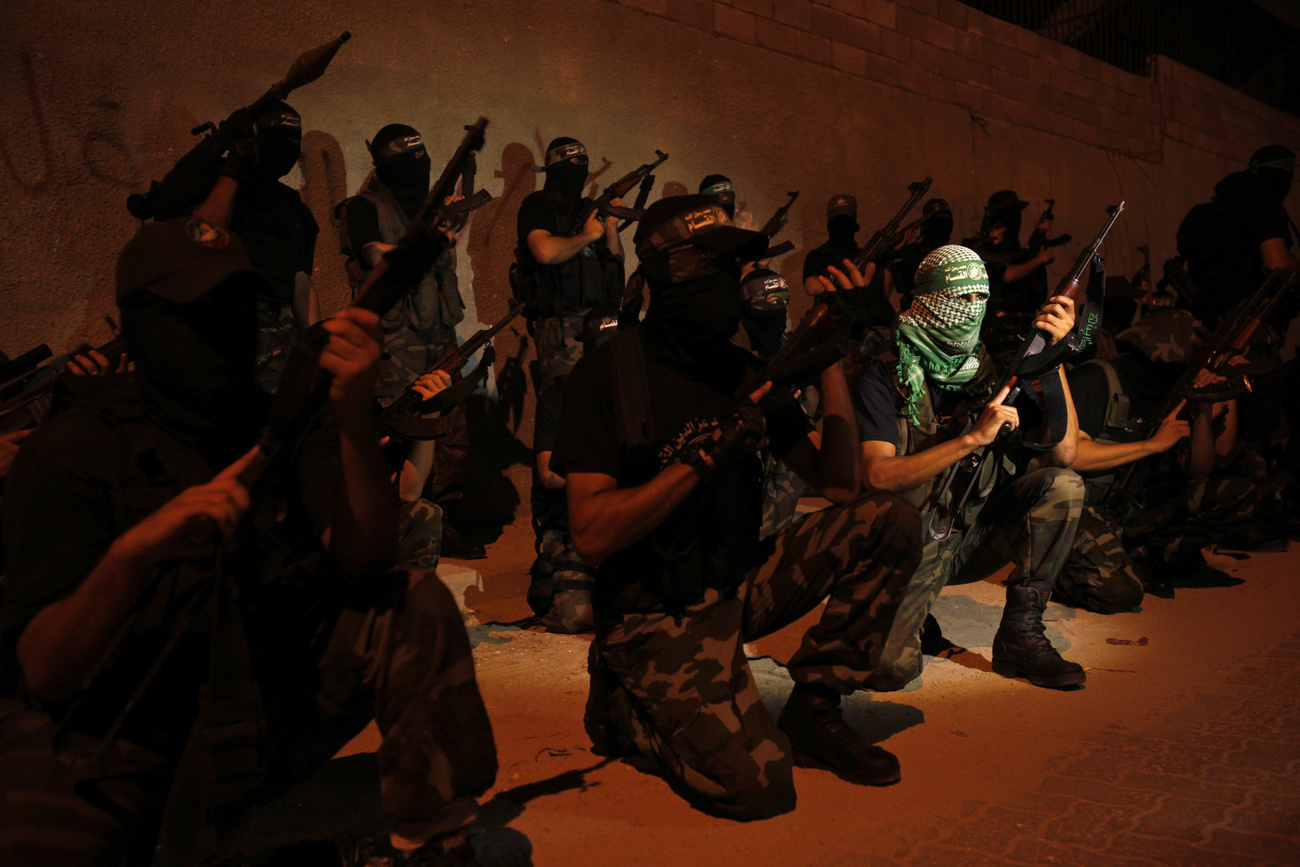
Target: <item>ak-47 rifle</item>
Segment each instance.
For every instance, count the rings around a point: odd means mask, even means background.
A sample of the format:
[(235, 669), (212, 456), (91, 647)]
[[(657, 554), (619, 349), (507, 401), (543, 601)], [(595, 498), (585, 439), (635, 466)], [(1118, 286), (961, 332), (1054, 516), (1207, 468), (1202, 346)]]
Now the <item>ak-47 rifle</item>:
[(285, 77), (248, 106), (237, 110), (217, 126), (209, 121), (192, 129), (192, 135), (209, 133), (184, 155), (160, 182), (154, 180), (146, 193), (130, 195), (126, 206), (131, 215), (141, 220), (155, 219), (164, 220), (183, 214), (203, 200), (217, 178), (221, 160), (236, 141), (250, 134), (249, 125), (275, 102), (286, 99), (292, 91), (319, 78), (325, 71), (340, 47), (352, 36), (348, 31), (334, 40), (303, 53), (294, 61)]
[[(369, 310), (382, 316), (421, 279), (449, 243), (443, 230), (456, 219), (444, 203), (454, 190), (468, 156), (483, 147), (487, 118), (480, 118), (468, 130), (456, 152), (431, 188), (422, 206), (393, 250), (386, 253), (356, 293), (351, 306)], [(285, 446), (298, 440), (328, 396), (329, 379), (318, 367), (319, 356), (328, 342), (329, 334), (322, 328), (314, 326), (300, 333), (287, 361), (272, 404), (271, 417), (258, 442), (259, 451), (239, 476), (239, 480), (249, 491), (274, 462)]]
[[(1034, 231), (1030, 235), (1027, 249), (1031, 256), (1037, 255), (1042, 249), (1060, 246), (1073, 239), (1069, 233), (1050, 238), (1046, 237), (1036, 226)], [(1054, 210), (1055, 198), (1043, 199), (1047, 206), (1040, 214), (1039, 223), (1054, 221)]]
[[(1150, 418), (1138, 420), (1133, 430), (1147, 439), (1154, 437), (1164, 421), (1183, 401), (1212, 402), (1226, 401), (1251, 393), (1252, 385), (1248, 374), (1232, 372), (1228, 361), (1245, 354), (1257, 330), (1274, 308), (1297, 282), (1298, 275), (1277, 269), (1272, 271), (1252, 296), (1239, 303), (1213, 330)], [(1112, 503), (1119, 499), (1131, 478), (1138, 461), (1131, 462), (1107, 494)], [(1203, 369), (1227, 377), (1225, 382), (1200, 389), (1195, 389), (1195, 381)]]
[[(772, 216), (763, 225), (759, 231), (771, 241), (782, 229), (788, 221), (788, 213), (800, 194), (800, 191), (788, 191), (789, 200), (777, 209)], [(766, 260), (791, 251), (796, 247), (792, 242), (787, 240), (777, 245), (769, 245), (758, 260)]]
[[(992, 445), (978, 450), (952, 465), (935, 497), (935, 509), (929, 521), (928, 532), (936, 541), (943, 541), (950, 537), (981, 477), (983, 463), (992, 452), (1005, 450), (1010, 423), (1004, 423)], [(1052, 336), (1040, 329), (1036, 329), (1024, 340), (991, 392), (996, 395), (1004, 388), (1010, 388), (1002, 404), (1011, 405), (1019, 395), (1025, 374), (1042, 371), (1034, 368), (1030, 360), (1045, 354)], [(1091, 244), (1080, 253), (1073, 265), (1049, 297), (1064, 296), (1077, 299), (1082, 292), (1084, 275), (1089, 271), (1103, 241), (1124, 208), (1124, 201), (1108, 208), (1108, 219)], [(959, 497), (954, 498), (942, 518), (940, 510), (945, 496), (952, 489), (956, 476), (967, 473), (967, 481)], [(1059, 428), (1063, 419), (1053, 419), (1050, 405), (1047, 410), (1049, 428)], [(963, 434), (974, 426), (976, 416), (972, 415)]]
[[(443, 355), (426, 373), (446, 371), (455, 384), (427, 400), (411, 385), (380, 413), (378, 424), (381, 435), (395, 434), (407, 439), (418, 440), (431, 439), (444, 433), (449, 429), (448, 420), (442, 417), (430, 419), (422, 418), (421, 413), (446, 410), (458, 403), (472, 391), (485, 376), (495, 357), (491, 340), (525, 309), (523, 303), (515, 303), (504, 317), (487, 328), (480, 329), (462, 344)], [(463, 377), (461, 371), (481, 348), (483, 353), (480, 363), (473, 373)]]
[(607, 186), (599, 197), (589, 202), (579, 211), (569, 236), (579, 235), (588, 219), (595, 213), (616, 217), (628, 222), (640, 220), (644, 212), (639, 208), (629, 208), (610, 204), (615, 199), (620, 199), (630, 192), (632, 188), (649, 176), (656, 168), (668, 159), (669, 155), (656, 149), (657, 160), (652, 163), (644, 164)]
[(900, 227), (908, 214), (927, 193), (932, 183), (932, 178), (926, 177), (922, 181), (909, 184), (909, 198), (891, 220), (873, 234), (867, 243), (853, 260), (854, 265), (861, 271), (887, 253), (901, 240)]
[[(76, 355), (88, 353), (92, 348), (87, 344), (81, 344), (66, 355), (55, 358), (47, 345), (42, 344), (0, 368), (0, 433), (8, 433), (38, 425), (51, 413), (57, 400), (55, 390), (61, 381), (66, 387), (75, 375), (66, 371), (66, 364)], [(125, 340), (120, 336), (94, 349), (104, 354), (115, 364), (122, 353), (127, 351)]]
[[(475, 190), (476, 180), (477, 162), (475, 153), (471, 151), (466, 157), (460, 173), (460, 194), (463, 198), (444, 207), (444, 212), (462, 217), (491, 201), (492, 195), (484, 189)], [(470, 130), (472, 125), (465, 125), (464, 130)]]
[[(633, 206), (633, 211), (640, 212), (644, 210), (650, 194), (652, 190), (656, 179), (654, 173), (646, 173), (640, 182), (636, 199)], [(621, 221), (616, 230), (621, 233), (635, 221), (629, 218)]]

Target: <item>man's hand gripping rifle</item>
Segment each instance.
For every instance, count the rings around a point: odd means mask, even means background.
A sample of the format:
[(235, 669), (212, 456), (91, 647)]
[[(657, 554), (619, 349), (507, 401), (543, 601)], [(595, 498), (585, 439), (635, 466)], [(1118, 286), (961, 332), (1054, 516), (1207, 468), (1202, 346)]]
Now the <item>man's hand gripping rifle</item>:
[(649, 193), (649, 186), (643, 186), (642, 191), (643, 195), (639, 195), (637, 208), (629, 208), (611, 204), (614, 200), (623, 198), (638, 184), (650, 177), (653, 170), (668, 159), (669, 155), (656, 149), (657, 161), (643, 165), (625, 175), (605, 188), (600, 196), (585, 205), (579, 212), (574, 223), (574, 228), (568, 235), (573, 236), (580, 234), (593, 213), (599, 213), (603, 218), (612, 216), (626, 221), (619, 228), (625, 228), (626, 223), (640, 220), (644, 213), (642, 206)]
[(217, 126), (209, 121), (193, 129), (191, 134), (209, 133), (176, 163), (160, 182), (154, 181), (147, 192), (129, 196), (126, 205), (131, 215), (141, 220), (156, 219), (160, 221), (188, 213), (207, 196), (219, 174), (222, 160), (236, 142), (251, 136), (251, 124), (275, 102), (286, 99), (292, 91), (321, 77), (339, 49), (352, 36), (348, 31), (333, 40), (303, 53), (295, 60), (284, 77), (248, 106), (238, 109)]
[[(982, 476), (983, 463), (991, 453), (1001, 454), (1006, 450), (1011, 428), (1009, 423), (1004, 423), (993, 444), (973, 453), (950, 467), (936, 496), (928, 528), (931, 537), (939, 542), (949, 538)], [(1036, 329), (1022, 343), (993, 389), (995, 395), (1007, 389), (1003, 404), (1010, 405), (1018, 398), (1024, 379), (1046, 371), (1060, 362), (1064, 356), (1057, 352), (1048, 352), (1052, 337), (1041, 329)], [(1070, 270), (1062, 279), (1050, 297), (1065, 296), (1075, 300), (1082, 294), (1085, 274), (1091, 270), (1099, 248), (1126, 204), (1122, 201), (1108, 209), (1108, 219), (1092, 243), (1080, 253)], [(1054, 400), (1064, 401), (1064, 395), (1056, 394), (1056, 386), (1049, 387), (1045, 378), (1046, 412), (1051, 439), (1059, 443), (1069, 411), (1064, 406), (1052, 407)], [(964, 476), (961, 494), (944, 507), (943, 500), (953, 490), (955, 480), (960, 475)], [(972, 429), (975, 419), (973, 415), (963, 434)]]
[[(434, 364), (427, 373), (442, 371), (449, 374), (454, 384), (428, 400), (411, 385), (380, 414), (378, 427), (381, 435), (393, 434), (411, 440), (427, 440), (444, 434), (450, 429), (446, 418), (422, 418), (423, 413), (442, 412), (462, 401), (484, 378), (496, 358), (490, 341), (525, 309), (523, 303), (515, 303), (504, 317), (489, 327), (478, 331), (458, 347), (449, 351)], [(481, 348), (484, 352), (479, 364), (469, 376), (462, 376), (461, 371)]]

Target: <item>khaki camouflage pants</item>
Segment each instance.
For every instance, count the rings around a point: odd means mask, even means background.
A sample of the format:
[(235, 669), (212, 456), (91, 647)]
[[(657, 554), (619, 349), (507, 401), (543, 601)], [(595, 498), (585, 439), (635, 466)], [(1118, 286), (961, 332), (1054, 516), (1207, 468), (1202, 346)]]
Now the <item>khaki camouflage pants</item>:
[(535, 323), (536, 350), (541, 382), (538, 393), (551, 385), (557, 378), (567, 376), (583, 355), (583, 345), (580, 338), (586, 309), (575, 313), (567, 313), (556, 316), (539, 318)]
[[(276, 746), (265, 797), (275, 796), (327, 760), (374, 718), (385, 736), (377, 754), (383, 805), (394, 832), (415, 838), (468, 826), (477, 813), (477, 799), (494, 781), (498, 763), (491, 728), (475, 680), (470, 645), (454, 597), (432, 573), (416, 572), (377, 576), (337, 607), (323, 649), (294, 639), (319, 618), (299, 612), (297, 617), (276, 617), (274, 623), (250, 623), (248, 631), (272, 740)], [(152, 863), (163, 805), (174, 768), (152, 753), (121, 742), (98, 764), (77, 765), (64, 760), (68, 749), (51, 750), (54, 726), (48, 715), (11, 701), (0, 706), (0, 864), (81, 867)], [(88, 757), (99, 739), (74, 734), (67, 746)]]
[(1144, 584), (1140, 569), (1124, 547), (1122, 529), (1113, 513), (1104, 508), (1085, 506), (1080, 518), (1075, 544), (1055, 585), (1059, 601), (1097, 613), (1110, 614), (1131, 611), (1140, 605), (1144, 597)]
[(417, 569), (431, 571), (436, 569), (440, 556), (443, 514), (441, 508), (428, 500), (421, 498), (413, 502), (402, 502), (399, 507), (399, 532), (396, 565), (399, 569)]
[(1084, 490), (1082, 478), (1066, 468), (1041, 468), (1005, 481), (991, 494), (969, 528), (957, 528), (947, 540), (938, 543), (925, 532), (923, 560), (908, 585), (876, 672), (867, 683), (873, 690), (899, 690), (921, 673), (920, 629), (946, 582), (959, 576), (965, 581), (981, 580), (1013, 561), (1017, 568), (1007, 583), (1029, 585), (1049, 593), (1071, 549), (1083, 502)]
[(528, 594), (528, 601), (549, 631), (570, 634), (591, 632), (594, 628), (594, 614), (592, 596), (595, 584), (594, 569), (581, 561), (571, 543), (566, 530), (552, 528), (543, 531), (539, 556), (532, 569), (532, 580)]
[(713, 590), (678, 618), (666, 613), (627, 613), (620, 624), (599, 634), (591, 646), (591, 687), (585, 723), (597, 751), (614, 756), (638, 750), (655, 757), (671, 784), (702, 808), (735, 819), (754, 819), (788, 810), (794, 805), (791, 746), (764, 707), (744, 653), (743, 643), (784, 628), (827, 599), (821, 620), (809, 629), (787, 667), (795, 683), (818, 683), (847, 694), (860, 687), (874, 669), (906, 582), (920, 559), (920, 513), (893, 495), (874, 495), (807, 516), (778, 536), (776, 554), (749, 574), (735, 597), (725, 598)]

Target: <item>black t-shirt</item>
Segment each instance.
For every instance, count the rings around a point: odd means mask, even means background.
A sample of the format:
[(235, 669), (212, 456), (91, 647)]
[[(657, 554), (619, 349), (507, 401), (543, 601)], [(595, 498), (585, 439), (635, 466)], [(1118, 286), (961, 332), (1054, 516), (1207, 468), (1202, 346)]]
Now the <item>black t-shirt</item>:
[[(856, 416), (861, 442), (876, 441), (898, 446), (897, 397), (893, 373), (889, 365), (875, 358), (865, 366), (857, 382)], [(962, 399), (959, 393), (937, 388), (927, 379), (930, 397), (936, 412), (941, 415), (951, 415)]]
[[(517, 217), (518, 242), (525, 258), (525, 264), (536, 266), (536, 262), (525, 240), (532, 231), (541, 230), (553, 235), (567, 235), (572, 232), (578, 211), (591, 200), (584, 198), (575, 206), (566, 207), (560, 204), (557, 198), (545, 190), (538, 190), (528, 195), (521, 204)], [(583, 256), (596, 256), (606, 248), (602, 238), (586, 246), (578, 255)]]
[(843, 270), (843, 259), (852, 259), (861, 251), (856, 243), (847, 243), (832, 239), (808, 252), (803, 262), (803, 279), (826, 274), (828, 267), (833, 266)]
[[(71, 594), (88, 576), (116, 538), (183, 488), (210, 481), (213, 473), (204, 460), (177, 439), (164, 433), (135, 440), (158, 446), (136, 457), (137, 444), (106, 411), (75, 407), (51, 419), (25, 442), (10, 474), (4, 532), (8, 568), (0, 594), (0, 661), (6, 692), (19, 686), (16, 643), (31, 619), (49, 605)], [(262, 599), (272, 598), (270, 578), (303, 575), (296, 569), (321, 557), (319, 538), (332, 518), (337, 472), (337, 433), (327, 412), (322, 413), (299, 445), (284, 457), (295, 471), (273, 485), (241, 525), (236, 549), (222, 557), (227, 574), (264, 578)], [(95, 735), (103, 732), (160, 653), (183, 607), (211, 577), (211, 565), (171, 561), (160, 566), (143, 610), (114, 660), (97, 679), (77, 713), (77, 730)], [(210, 619), (199, 618), (177, 647), (152, 686), (127, 718), (123, 738), (174, 755), (183, 745), (197, 707), (198, 685), (206, 679)], [(326, 576), (315, 573), (305, 592), (322, 591)], [(293, 624), (275, 623), (272, 630), (288, 633)], [(155, 484), (143, 483), (146, 476), (158, 478)]]
[(240, 183), (231, 219), (231, 230), (240, 238), (255, 270), (270, 282), (271, 294), (263, 300), (284, 304), (290, 304), (294, 296), (295, 276), (298, 272), (312, 274), (316, 240), (319, 230), (313, 216), (296, 191), (280, 182), (250, 179)]
[(380, 229), (377, 209), (374, 203), (365, 197), (359, 195), (347, 200), (345, 212), (347, 237), (352, 246), (352, 254), (362, 259), (363, 264), (368, 267), (369, 263), (362, 256), (362, 250), (369, 243), (384, 242)]
[[(614, 365), (634, 335), (624, 332), (583, 358), (566, 381), (564, 404), (551, 467), (566, 474), (597, 473), (614, 477), (622, 488), (641, 486), (674, 461), (678, 453), (710, 438), (715, 420), (735, 411), (734, 393), (758, 359), (731, 343), (704, 375), (707, 381), (685, 375), (678, 369), (655, 360), (652, 347), (647, 347), (645, 407), (655, 440), (639, 448), (624, 443), (615, 409), (620, 384)], [(744, 570), (765, 558), (757, 540), (761, 513), (761, 464), (755, 455), (739, 458), (694, 492), (649, 536), (610, 556), (601, 566), (597, 590), (598, 610), (647, 610), (659, 607), (670, 594), (664, 590), (664, 576), (683, 572), (682, 562), (661, 552), (688, 550), (714, 564), (705, 585), (731, 591), (744, 578)], [(792, 398), (765, 411), (767, 435), (772, 453), (782, 457), (813, 430), (805, 415)]]

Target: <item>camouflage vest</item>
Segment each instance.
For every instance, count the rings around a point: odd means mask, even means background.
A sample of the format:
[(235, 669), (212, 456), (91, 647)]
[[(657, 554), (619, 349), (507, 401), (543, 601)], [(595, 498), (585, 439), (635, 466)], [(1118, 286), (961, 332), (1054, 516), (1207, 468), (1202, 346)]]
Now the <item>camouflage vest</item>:
[[(423, 334), (434, 328), (452, 329), (464, 319), (465, 306), (458, 289), (458, 280), (455, 272), (438, 263), (425, 276), (415, 290), (408, 294), (382, 318), (382, 327), (387, 335), (405, 328)], [(381, 239), (384, 243), (395, 244), (405, 232), (410, 220), (388, 190), (381, 185), (375, 184), (358, 195), (375, 205)], [(363, 274), (368, 275), (370, 269), (364, 269)], [(364, 268), (365, 258), (360, 257)]]
[[(952, 416), (942, 418), (936, 414), (928, 388), (922, 391), (916, 403), (917, 423), (913, 424), (907, 414), (905, 394), (895, 369), (893, 374), (896, 402), (896, 421), (898, 429), (896, 456), (914, 455), (959, 436), (971, 418), (973, 411), (983, 406), (988, 386), (994, 381), (996, 371), (991, 357), (984, 353), (979, 371), (965, 389), (966, 393)], [(925, 512), (948, 506), (954, 495), (953, 490), (964, 487), (965, 482), (960, 474), (954, 482), (953, 488), (938, 502), (938, 495), (946, 474), (946, 470), (908, 490), (898, 492), (903, 499)], [(998, 479), (998, 461), (987, 460), (982, 463), (975, 494), (968, 501), (964, 514), (958, 517), (958, 524), (970, 526)], [(1014, 471), (1014, 465), (1005, 456), (1001, 464), (1006, 471)]]

